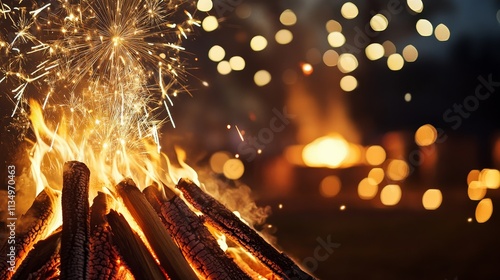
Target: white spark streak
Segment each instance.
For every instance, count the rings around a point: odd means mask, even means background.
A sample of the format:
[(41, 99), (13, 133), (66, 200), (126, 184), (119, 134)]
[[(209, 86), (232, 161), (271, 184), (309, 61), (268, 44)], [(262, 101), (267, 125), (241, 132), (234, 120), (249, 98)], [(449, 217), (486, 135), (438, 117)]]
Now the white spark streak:
[(28, 78), (25, 80), (29, 83), (30, 83), (43, 77), (49, 74), (48, 70), (47, 72), (45, 72), (42, 74), (34, 78)]
[(47, 92), (46, 98), (44, 100), (43, 104), (42, 109), (45, 109), (46, 106), (50, 95), (50, 91), (48, 94)]
[(164, 104), (168, 114), (170, 120), (172, 124), (173, 128), (176, 128), (175, 123), (173, 119), (167, 104), (164, 100)]
[(11, 113), (11, 117), (15, 117), (14, 116), (17, 110), (20, 103), (20, 99), (17, 99), (17, 101), (14, 109), (12, 115)]
[(49, 2), (48, 4), (47, 4), (40, 8), (29, 12), (33, 17), (35, 17), (42, 11), (51, 5)]
[(242, 142), (244, 142), (244, 139), (242, 134), (240, 130), (236, 124), (235, 127)]

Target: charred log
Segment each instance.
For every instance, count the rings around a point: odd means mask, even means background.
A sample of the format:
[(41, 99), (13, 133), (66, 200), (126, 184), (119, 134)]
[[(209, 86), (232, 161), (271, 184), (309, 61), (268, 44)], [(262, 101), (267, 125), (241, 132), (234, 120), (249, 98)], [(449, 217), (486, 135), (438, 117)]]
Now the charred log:
[(251, 279), (248, 275), (241, 270), (232, 259), (228, 257), (220, 247), (216, 240), (204, 225), (202, 219), (192, 212), (186, 204), (181, 198), (171, 191), (166, 189), (167, 196), (168, 200), (164, 200), (163, 203), (159, 192), (155, 194), (150, 191), (148, 197), (151, 202), (157, 209), (160, 205), (160, 213), (164, 220), (168, 230), (180, 247), (184, 255), (204, 279)]
[(142, 230), (156, 255), (161, 265), (171, 279), (189, 280), (190, 279), (198, 279), (196, 275), (163, 225), (158, 215), (135, 184), (131, 179), (126, 179), (120, 182), (116, 188), (119, 194), (122, 198), (125, 205), (134, 219)]
[(258, 279), (260, 277), (264, 276), (267, 280), (282, 279), (279, 277), (275, 274), (267, 267), (261, 264), (261, 262), (243, 249), (241, 248), (233, 248), (229, 247), (226, 252), (240, 267), (254, 279)]
[[(143, 190), (143, 193), (147, 200), (155, 211), (159, 214), (161, 213), (161, 204), (163, 204), (166, 200), (164, 196), (164, 194), (159, 187), (157, 183), (154, 183), (150, 186), (149, 186)], [(161, 216), (160, 214), (160, 218), (162, 218)]]
[(39, 279), (41, 280), (52, 279), (56, 279), (59, 277), (60, 259), (61, 232), (60, 228), (50, 236), (44, 240), (40, 241), (34, 245), (33, 249), (29, 253), (21, 265), (16, 271), (11, 280)]
[(185, 179), (181, 179), (177, 186), (183, 193), (185, 198), (197, 209), (203, 213), (207, 222), (215, 228), (222, 232), (231, 239), (238, 243), (255, 256), (264, 264), (276, 274), (285, 279), (315, 279), (302, 270), (286, 255), (278, 251), (261, 237), (256, 231), (244, 223), (233, 213), (221, 203), (206, 193), (190, 180)]
[(142, 279), (147, 280), (156, 279), (154, 280), (168, 279), (167, 278), (160, 268), (152, 255), (140, 238), (130, 227), (125, 218), (120, 214), (111, 209), (110, 213), (106, 216), (112, 232), (113, 243), (117, 248), (121, 258), (128, 267), (136, 280), (140, 280)]
[(108, 196), (100, 191), (94, 199), (91, 209), (91, 218), (90, 223), (91, 227), (90, 246), (89, 273), (88, 279), (97, 280), (106, 280), (117, 279), (120, 269), (120, 257), (118, 251), (113, 245), (111, 238), (111, 230), (109, 225), (105, 219), (105, 215), (109, 212)]
[(86, 165), (80, 162), (71, 161), (64, 164), (63, 178), (62, 201), (63, 220), (61, 246), (61, 279), (65, 280), (82, 279), (87, 279), (90, 245), (90, 225), (89, 204), (88, 200), (90, 171)]
[[(10, 267), (18, 267), (33, 247), (34, 244), (50, 233), (48, 231), (54, 217), (55, 209), (57, 202), (58, 194), (50, 188), (45, 188), (35, 199), (35, 200), (27, 212), (18, 219), (17, 223), (15, 245), (8, 241), (6, 242), (0, 251), (0, 279), (8, 279), (13, 275), (14, 271)], [(16, 255), (11, 260), (8, 255), (11, 246), (14, 246)]]

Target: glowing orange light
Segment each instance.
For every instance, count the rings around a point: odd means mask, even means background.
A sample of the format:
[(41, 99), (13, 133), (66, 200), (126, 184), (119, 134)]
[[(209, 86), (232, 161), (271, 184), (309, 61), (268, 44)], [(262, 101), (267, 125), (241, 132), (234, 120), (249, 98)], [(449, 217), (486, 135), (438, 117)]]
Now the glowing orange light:
[(393, 206), (399, 203), (400, 199), (401, 199), (402, 193), (401, 189), (399, 185), (391, 184), (384, 187), (381, 192), (380, 197), (382, 203), (387, 206)]
[(305, 146), (302, 152), (302, 158), (304, 162), (307, 166), (316, 167), (326, 167), (335, 168), (340, 166), (344, 161), (347, 157), (349, 153), (349, 144), (342, 138), (338, 136), (326, 136), (317, 139)]
[(341, 187), (341, 183), (340, 179), (336, 176), (331, 175), (326, 177), (321, 181), (320, 186), (320, 194), (324, 197), (335, 197), (340, 191)]
[(442, 202), (442, 194), (440, 190), (436, 189), (428, 189), (424, 194), (422, 198), (422, 203), (425, 209), (429, 210), (433, 210), (438, 209)]
[(489, 198), (485, 198), (487, 199), (482, 199), (478, 204), (476, 208), (475, 214), (476, 220), (479, 223), (484, 223), (488, 221), (492, 215), (493, 211), (493, 207), (492, 200)]
[(304, 75), (307, 76), (308, 76), (312, 74), (314, 70), (312, 65), (308, 63), (303, 63), (302, 65), (301, 63), (301, 68)]
[(409, 167), (407, 163), (405, 161), (401, 160), (391, 160), (387, 168), (387, 174), (389, 178), (395, 181), (400, 181), (405, 179), (409, 174)]
[(371, 165), (379, 165), (383, 163), (385, 161), (386, 157), (386, 153), (384, 148), (378, 145), (373, 145), (375, 146), (370, 146), (366, 151), (366, 161)]
[(428, 146), (433, 144), (436, 140), (438, 135), (437, 131), (435, 127), (429, 124), (427, 124), (422, 126), (416, 131), (415, 136), (415, 142), (420, 146)]
[(361, 199), (368, 200), (373, 199), (376, 195), (378, 191), (378, 186), (376, 182), (376, 181), (371, 178), (363, 178), (358, 185), (358, 195)]

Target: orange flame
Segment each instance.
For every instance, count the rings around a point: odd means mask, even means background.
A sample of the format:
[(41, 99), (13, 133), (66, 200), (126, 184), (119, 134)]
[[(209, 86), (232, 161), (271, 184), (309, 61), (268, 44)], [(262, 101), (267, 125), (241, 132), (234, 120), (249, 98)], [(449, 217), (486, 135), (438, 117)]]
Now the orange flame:
[[(96, 122), (86, 122), (85, 127), (72, 127), (73, 120), (68, 121), (64, 116), (55, 124), (49, 122), (45, 116), (41, 106), (35, 102), (30, 102), (31, 110), (30, 118), (34, 133), (36, 138), (30, 151), (31, 175), (37, 187), (36, 194), (45, 188), (51, 189), (51, 193), (62, 188), (62, 178), (64, 162), (74, 160), (85, 162), (91, 171), (89, 200), (91, 203), (98, 191), (102, 191), (113, 196), (114, 188), (116, 184), (126, 177), (131, 178), (141, 189), (156, 182), (161, 186), (171, 186), (176, 184), (180, 178), (189, 178), (205, 190), (210, 189), (213, 195), (229, 205), (238, 205), (233, 209), (240, 219), (249, 224), (262, 221), (263, 216), (267, 216), (267, 211), (258, 208), (250, 199), (249, 188), (245, 187), (238, 190), (220, 192), (216, 183), (210, 182), (206, 185), (200, 183), (197, 172), (186, 163), (186, 152), (179, 147), (175, 147), (178, 165), (174, 165), (166, 154), (162, 153), (159, 149), (158, 142), (148, 138), (142, 138), (140, 143), (131, 144), (117, 135), (109, 135), (103, 138), (108, 141), (96, 141), (90, 138), (102, 123)], [(254, 270), (259, 279), (263, 279), (269, 272), (266, 268), (247, 252), (234, 244), (228, 245), (225, 235), (210, 228), (222, 249), (232, 255), (239, 255), (237, 263), (247, 270)], [(131, 226), (141, 237), (145, 241), (142, 231), (124, 206), (120, 198), (116, 198), (114, 207), (126, 216)], [(50, 232), (62, 224), (62, 212), (58, 208), (56, 218)], [(239, 213), (245, 213), (246, 221)]]
[[(160, 182), (166, 185), (173, 185), (182, 177), (187, 177), (199, 184), (198, 176), (195, 170), (185, 163), (186, 154), (182, 149), (175, 147), (180, 167), (174, 166), (166, 155), (158, 151), (157, 145), (144, 137), (140, 144), (134, 143), (133, 147), (127, 143), (127, 139), (110, 139), (117, 136), (109, 136), (110, 141), (96, 144), (90, 138), (98, 123), (93, 123), (77, 130), (71, 129), (69, 123), (64, 117), (55, 125), (51, 125), (46, 120), (39, 104), (35, 102), (30, 102), (31, 112), (30, 118), (36, 138), (34, 145), (30, 153), (31, 174), (37, 186), (36, 195), (47, 185), (55, 189), (60, 189), (62, 185), (62, 167), (65, 161), (78, 160), (86, 163), (91, 171), (91, 200), (104, 186), (113, 190), (115, 185), (125, 177), (131, 177), (139, 186), (147, 186), (154, 182)], [(119, 146), (108, 144), (114, 140), (118, 140)]]

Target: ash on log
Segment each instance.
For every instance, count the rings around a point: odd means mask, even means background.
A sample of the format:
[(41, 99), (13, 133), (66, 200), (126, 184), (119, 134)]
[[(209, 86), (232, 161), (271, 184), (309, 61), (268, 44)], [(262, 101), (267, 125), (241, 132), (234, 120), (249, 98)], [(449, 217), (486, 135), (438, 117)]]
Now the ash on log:
[(228, 236), (229, 238), (238, 243), (255, 256), (264, 264), (279, 276), (285, 279), (315, 279), (313, 277), (302, 270), (286, 255), (276, 250), (273, 246), (268, 243), (253, 229), (244, 223), (232, 212), (221, 203), (206, 193), (193, 182), (186, 179), (180, 179), (177, 188), (181, 190), (188, 202), (205, 215), (205, 219), (208, 223)]
[(61, 245), (61, 280), (87, 279), (90, 247), (90, 226), (89, 203), (88, 199), (90, 171), (84, 163), (74, 161), (64, 163), (62, 198), (62, 213), (63, 219)]
[(109, 196), (99, 191), (98, 194), (94, 199), (91, 209), (90, 224), (91, 228), (90, 245), (89, 274), (89, 278), (94, 280), (119, 279), (117, 278), (120, 271), (120, 257), (118, 251), (113, 245), (111, 237), (111, 230), (108, 223), (105, 219), (105, 216), (109, 211), (108, 199), (112, 199)]
[(134, 219), (142, 230), (156, 255), (161, 265), (171, 279), (178, 280), (194, 280), (198, 278), (165, 228), (162, 223), (158, 215), (147, 200), (143, 193), (137, 187), (131, 179), (125, 179), (116, 186), (117, 191), (122, 198), (125, 205)]
[[(19, 218), (17, 222), (15, 245), (12, 244), (7, 241), (6, 242), (0, 251), (0, 279), (8, 279), (13, 275), (14, 271), (9, 268), (12, 267), (18, 267), (36, 243), (48, 234), (49, 227), (52, 223), (57, 202), (58, 194), (53, 190), (47, 187), (36, 197), (33, 203), (26, 213)], [(14, 246), (16, 255), (11, 258), (8, 254), (11, 250), (10, 246)]]
[(178, 244), (184, 255), (201, 275), (205, 279), (231, 280), (232, 279), (246, 279), (251, 280), (250, 276), (241, 270), (232, 259), (228, 257), (220, 247), (216, 240), (204, 225), (202, 219), (193, 213), (182, 199), (169, 189), (165, 189), (167, 200), (162, 200), (161, 192), (156, 187), (156, 194), (153, 186), (149, 188), (148, 193), (147, 197), (153, 206), (160, 211), (159, 213), (163, 219), (168, 230)]
[(27, 256), (15, 273), (11, 280), (39, 279), (42, 280), (57, 279), (59, 278), (60, 258), (61, 233), (61, 227), (49, 237), (35, 244), (33, 249), (29, 252)]
[(122, 259), (129, 268), (136, 280), (155, 280), (168, 279), (161, 270), (151, 253), (144, 244), (138, 235), (132, 230), (124, 217), (120, 214), (111, 209), (110, 213), (106, 216), (112, 231), (113, 243), (116, 245)]

